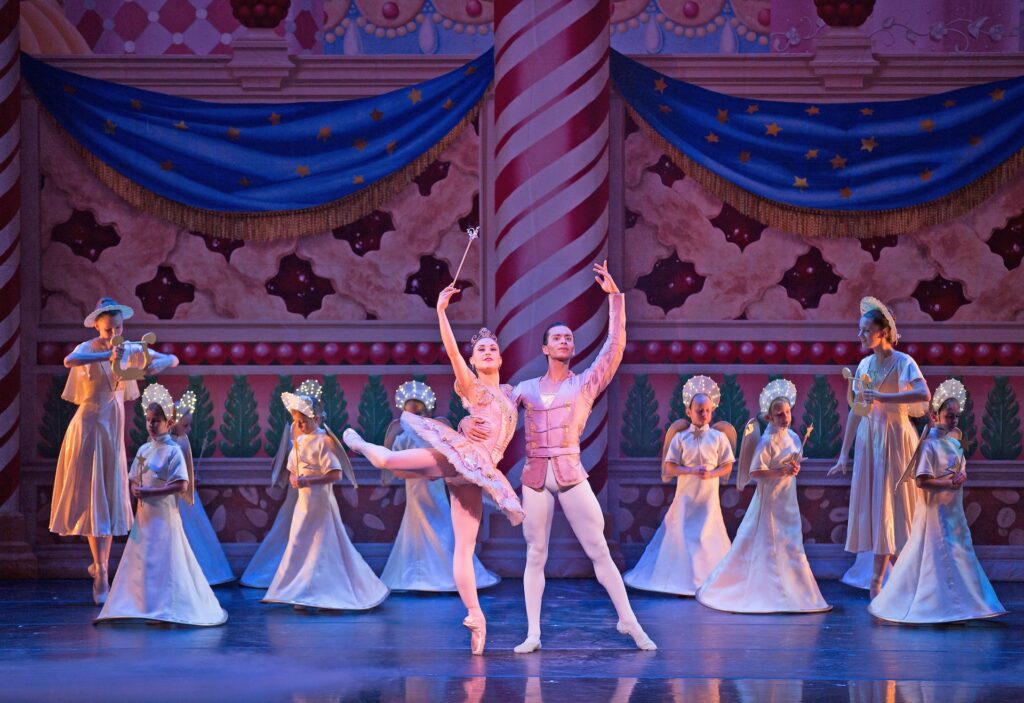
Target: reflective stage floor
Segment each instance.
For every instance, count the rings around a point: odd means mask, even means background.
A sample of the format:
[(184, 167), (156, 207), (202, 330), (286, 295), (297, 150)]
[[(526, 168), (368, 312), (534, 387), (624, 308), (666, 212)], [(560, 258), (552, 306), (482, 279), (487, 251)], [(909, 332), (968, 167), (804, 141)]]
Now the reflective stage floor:
[(630, 639), (615, 632), (615, 615), (603, 591), (593, 580), (549, 580), (545, 600), (543, 650), (533, 655), (514, 655), (511, 650), (525, 635), (521, 581), (508, 579), (481, 594), (489, 630), (485, 657), (470, 656), (468, 632), (460, 625), (464, 612), (456, 595), (394, 594), (374, 611), (355, 613), (310, 613), (259, 603), (262, 592), (231, 585), (214, 589), (231, 616), (226, 626), (208, 629), (157, 627), (131, 623), (92, 625), (98, 609), (91, 604), (89, 581), (0, 581), (0, 701), (368, 701), (594, 703), (605, 701), (745, 701), (877, 703), (927, 703), (1024, 700), (1024, 584), (996, 583), (996, 590), (1010, 614), (999, 619), (938, 627), (903, 627), (877, 622), (866, 612), (867, 594), (834, 582), (822, 582), (822, 592), (835, 609), (830, 614), (749, 616), (714, 612), (689, 599), (630, 592), (639, 619), (659, 646), (659, 652), (638, 652)]

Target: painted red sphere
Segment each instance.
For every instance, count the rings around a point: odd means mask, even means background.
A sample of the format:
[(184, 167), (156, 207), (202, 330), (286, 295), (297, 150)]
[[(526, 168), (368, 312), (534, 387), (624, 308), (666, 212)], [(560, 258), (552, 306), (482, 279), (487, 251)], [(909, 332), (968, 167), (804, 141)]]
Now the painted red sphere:
[(158, 352), (165, 354), (178, 355), (180, 351), (178, 345), (168, 342), (164, 342), (166, 343), (159, 344), (156, 348)]
[(396, 19), (399, 15), (400, 11), (397, 3), (390, 1), (384, 3), (381, 8), (381, 12), (384, 18), (390, 20)]
[(188, 343), (182, 348), (182, 352), (179, 358), (182, 363), (189, 365), (196, 365), (202, 363), (204, 357), (202, 347), (196, 343)]
[(764, 362), (770, 364), (776, 364), (782, 361), (785, 355), (785, 351), (782, 346), (775, 342), (769, 342), (762, 343), (762, 353), (761, 357)]
[(368, 350), (365, 345), (355, 342), (347, 344), (345, 353), (346, 361), (350, 364), (362, 364), (366, 362), (368, 358)]
[(390, 357), (390, 349), (388, 344), (380, 342), (375, 342), (370, 346), (369, 353), (369, 358), (372, 364), (379, 365), (387, 364)]
[(786, 361), (791, 364), (801, 363), (804, 359), (804, 346), (798, 342), (791, 342), (786, 345), (785, 352)]
[(229, 358), (234, 365), (243, 365), (248, 363), (251, 358), (251, 354), (249, 345), (240, 342), (236, 342), (231, 345), (229, 349)]
[(228, 358), (228, 348), (223, 344), (215, 342), (206, 346), (205, 357), (207, 363), (213, 365), (220, 365), (225, 363)]
[(692, 362), (700, 364), (707, 363), (711, 361), (715, 352), (708, 343), (701, 341), (696, 341), (691, 346), (691, 352)]
[(852, 363), (855, 359), (856, 350), (854, 346), (846, 342), (836, 342), (832, 348), (832, 358), (835, 363), (843, 364)]
[(972, 351), (967, 344), (959, 343), (954, 343), (949, 350), (949, 359), (952, 364), (959, 366), (963, 366), (969, 364), (972, 358)]
[(916, 360), (923, 358), (924, 348), (919, 343), (910, 342), (902, 346), (902, 351)]
[(339, 343), (333, 342), (329, 342), (324, 345), (322, 351), (323, 360), (330, 365), (336, 365), (341, 364), (344, 358), (344, 351)]
[(758, 23), (763, 27), (770, 27), (771, 23), (771, 10), (766, 8), (759, 11), (757, 17)]
[(274, 350), (271, 345), (264, 342), (259, 342), (253, 346), (252, 353), (252, 358), (253, 362), (259, 365), (266, 365), (271, 363), (274, 358)]
[(624, 359), (625, 363), (637, 363), (639, 360), (639, 345), (633, 341), (627, 341), (624, 350)]
[(937, 365), (942, 364), (947, 360), (947, 350), (944, 344), (938, 343), (932, 343), (926, 348), (925, 357), (929, 364)]
[(434, 363), (437, 359), (438, 349), (435, 345), (427, 342), (422, 342), (417, 344), (414, 350), (414, 357), (417, 363), (421, 365), (429, 365)]
[(475, 18), (480, 16), (483, 11), (483, 6), (479, 0), (467, 0), (465, 7), (466, 14), (471, 17)]
[(37, 353), (38, 363), (45, 365), (50, 365), (58, 363), (62, 360), (61, 349), (59, 344), (51, 342), (44, 342), (38, 346)]
[(397, 342), (391, 346), (391, 358), (394, 363), (402, 365), (408, 364), (412, 361), (414, 354), (414, 349), (408, 343), (402, 342)]
[(745, 364), (752, 364), (757, 362), (759, 358), (759, 349), (757, 344), (748, 341), (740, 344), (738, 350), (738, 355), (740, 363)]
[(689, 355), (689, 346), (685, 341), (672, 341), (668, 346), (668, 354), (669, 360), (673, 363), (685, 363)]
[(819, 342), (815, 342), (810, 345), (808, 349), (808, 357), (811, 363), (818, 364), (822, 364), (827, 363), (831, 356), (830, 350), (826, 344)]
[(1020, 349), (1017, 344), (1007, 343), (999, 344), (996, 350), (996, 362), (1002, 366), (1010, 366), (1017, 365), (1020, 361)]
[(690, 0), (683, 4), (683, 15), (689, 19), (695, 18), (700, 13), (700, 7), (697, 2)]
[(298, 350), (296, 346), (290, 343), (283, 343), (278, 345), (275, 351), (275, 356), (278, 363), (282, 365), (290, 365), (295, 363), (298, 358)]
[(736, 346), (731, 342), (723, 340), (715, 343), (714, 356), (716, 362), (724, 364), (733, 363), (736, 358)]
[(665, 348), (661, 341), (654, 340), (646, 343), (643, 351), (645, 361), (649, 363), (660, 363), (665, 361)]
[(985, 343), (981, 343), (974, 346), (973, 353), (973, 360), (975, 364), (984, 366), (991, 365), (994, 361), (996, 357), (996, 351), (992, 344)]
[(305, 342), (299, 348), (299, 357), (303, 364), (310, 365), (318, 364), (322, 358), (322, 352), (321, 345), (311, 342)]

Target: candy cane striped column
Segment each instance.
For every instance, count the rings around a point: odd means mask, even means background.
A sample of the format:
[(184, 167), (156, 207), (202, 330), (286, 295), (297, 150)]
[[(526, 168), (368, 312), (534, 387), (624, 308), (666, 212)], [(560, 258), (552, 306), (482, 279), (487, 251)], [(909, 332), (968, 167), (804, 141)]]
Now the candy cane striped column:
[(20, 88), (18, 18), (19, 0), (0, 0), (0, 576), (32, 576), (35, 571), (35, 559), (24, 540), (24, 520), (18, 509), (18, 489), (20, 477), (19, 437), (20, 371), (20, 159)]
[[(494, 186), (496, 271), (495, 298), (505, 375), (514, 382), (544, 373), (545, 367), (539, 352), (544, 328), (553, 321), (564, 322), (575, 331), (578, 368), (590, 363), (603, 342), (607, 325), (606, 295), (595, 285), (591, 264), (604, 258), (608, 238), (609, 168), (609, 2), (605, 0), (498, 0), (495, 4), (495, 181)], [(583, 461), (596, 491), (602, 487), (607, 475), (607, 403), (603, 400), (595, 408), (582, 443)], [(523, 442), (515, 441), (510, 447), (522, 457)]]

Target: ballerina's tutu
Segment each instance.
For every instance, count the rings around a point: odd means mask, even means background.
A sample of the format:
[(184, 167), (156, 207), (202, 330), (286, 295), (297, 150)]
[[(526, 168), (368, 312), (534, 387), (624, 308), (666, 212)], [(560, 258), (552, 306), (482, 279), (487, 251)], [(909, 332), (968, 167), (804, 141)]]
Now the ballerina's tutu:
[[(439, 421), (404, 412), (401, 417), (402, 426), (407, 430), (414, 433), (428, 445), (442, 454), (457, 472), (458, 476), (444, 479), (450, 483), (471, 483), (481, 488), (507, 517), (514, 527), (523, 521), (525, 514), (518, 497), (507, 479), (497, 466), (510, 439), (515, 426), (515, 416), (511, 401), (506, 399), (507, 411), (498, 422), (487, 413), (477, 414), (489, 422), (491, 427), (500, 427), (496, 437), (485, 442), (475, 442)], [(511, 431), (507, 429), (509, 420), (504, 415), (512, 416)], [(484, 406), (497, 406), (502, 401), (496, 400)]]

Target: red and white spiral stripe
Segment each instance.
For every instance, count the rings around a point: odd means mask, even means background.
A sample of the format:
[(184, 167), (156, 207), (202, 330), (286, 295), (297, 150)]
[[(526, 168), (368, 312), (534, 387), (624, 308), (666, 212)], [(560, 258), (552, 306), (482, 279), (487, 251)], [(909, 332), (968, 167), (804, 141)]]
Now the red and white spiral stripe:
[(19, 0), (0, 0), (0, 512), (17, 511), (16, 499), (20, 467), (19, 453), (20, 341), (20, 176), (19, 148), (20, 144), (20, 88), (18, 21)]
[[(495, 10), (495, 126), (496, 288), (497, 325), (507, 377), (516, 382), (545, 372), (539, 350), (543, 329), (554, 320), (564, 322), (575, 331), (578, 366), (587, 365), (601, 346), (606, 330), (605, 296), (595, 284), (591, 265), (604, 257), (608, 237), (609, 149), (609, 3), (605, 0), (497, 0)], [(598, 490), (607, 474), (607, 402), (596, 405), (588, 431), (582, 439), (583, 459)], [(522, 453), (522, 441), (515, 441), (509, 449)]]

